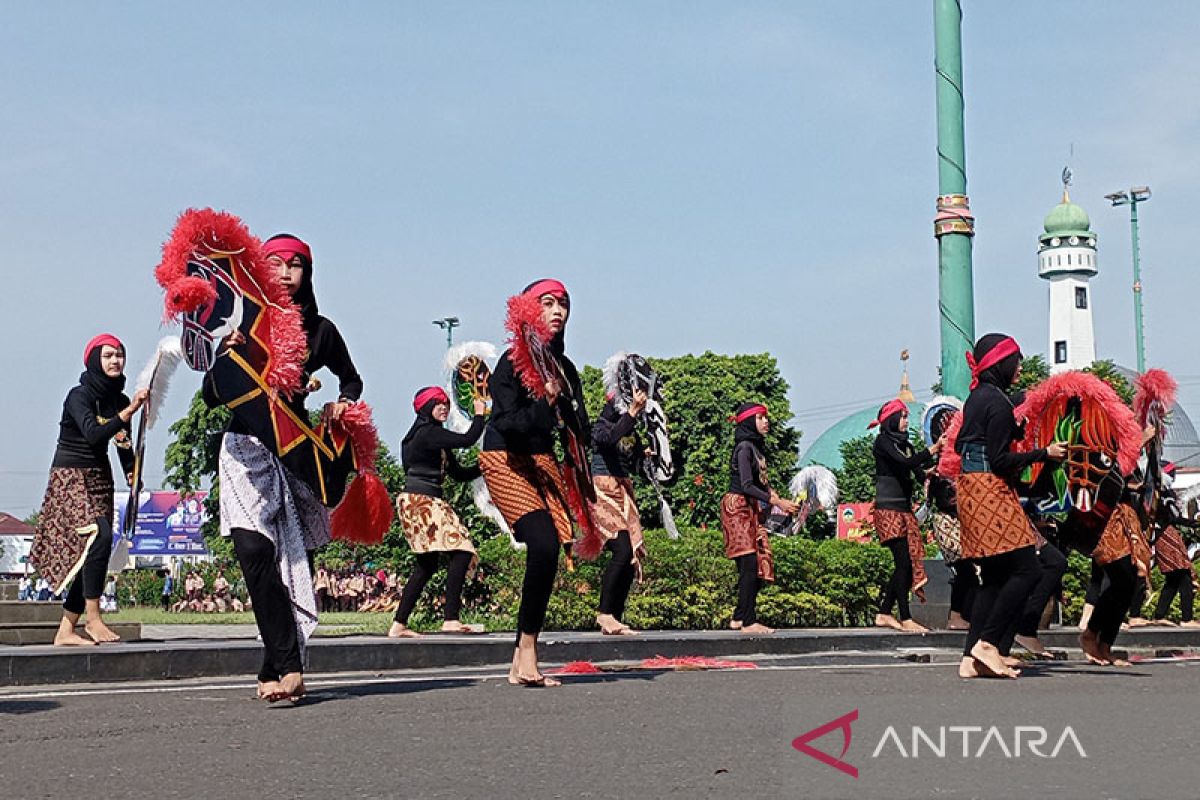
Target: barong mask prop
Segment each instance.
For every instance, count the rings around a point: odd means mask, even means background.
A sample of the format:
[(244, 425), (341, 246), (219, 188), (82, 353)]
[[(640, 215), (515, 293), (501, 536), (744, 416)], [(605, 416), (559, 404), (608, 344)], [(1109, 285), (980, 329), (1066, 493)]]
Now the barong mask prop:
[[(155, 353), (140, 373), (136, 385), (138, 390), (147, 389), (148, 397), (140, 412), (137, 432), (135, 437), (133, 477), (122, 530), (123, 546), (126, 553), (137, 527), (137, 518), (141, 503), (144, 473), (144, 455), (146, 434), (157, 423), (171, 378), (185, 356), (180, 337), (168, 336), (160, 341)], [(123, 568), (124, 558), (118, 560)]]
[[(324, 505), (335, 508), (331, 521), (333, 537), (363, 543), (378, 543), (391, 523), (392, 506), (374, 467), (379, 442), (369, 405), (352, 402), (337, 421), (312, 426), (284, 401), (301, 391), (308, 345), (300, 313), (264, 255), (261, 243), (235, 215), (210, 209), (191, 209), (182, 213), (163, 251), (163, 260), (154, 272), (165, 293), (164, 315), (183, 324), (183, 356), (192, 369), (207, 373), (216, 392), (240, 423), (266, 446), (295, 474), (307, 483)], [(236, 329), (246, 341), (229, 348), (220, 343)], [(348, 487), (347, 480), (351, 471), (359, 474)]]
[[(513, 369), (528, 392), (536, 399), (546, 399), (546, 384), (553, 380), (559, 385), (561, 393), (555, 406), (559, 436), (564, 458), (560, 465), (566, 487), (568, 508), (585, 539), (601, 537), (592, 517), (589, 504), (596, 500), (590, 468), (590, 462), (582, 442), (578, 410), (584, 398), (571, 395), (573, 390), (560, 363), (551, 348), (552, 333), (542, 316), (541, 297), (551, 291), (566, 291), (555, 281), (539, 281), (524, 292), (509, 298), (505, 326), (508, 331)], [(568, 552), (567, 567), (573, 569), (573, 562)], [(564, 413), (563, 404), (569, 407), (568, 413)]]
[(1066, 446), (1067, 458), (1061, 462), (1039, 462), (1028, 467), (1021, 479), (1031, 487), (1029, 494), (1036, 514), (1057, 518), (1060, 538), (1063, 542), (1087, 554), (1091, 553), (1122, 493), (1125, 475), (1130, 474), (1136, 466), (1141, 446), (1140, 431), (1132, 411), (1123, 404), (1113, 389), (1094, 375), (1072, 371), (1052, 376), (1028, 393), (1025, 400), (1015, 411), (1017, 420), (1028, 422), (1024, 438), (1014, 444), (1017, 450), (1027, 451), (1059, 442)]
[(1155, 426), (1155, 435), (1145, 446), (1145, 461), (1143, 468), (1145, 479), (1140, 493), (1141, 513), (1147, 518), (1153, 519), (1157, 517), (1164, 489), (1170, 482), (1164, 471), (1163, 447), (1170, 410), (1176, 399), (1177, 384), (1171, 375), (1160, 369), (1150, 369), (1135, 379), (1134, 413), (1138, 424), (1143, 430), (1148, 426)]
[(930, 400), (922, 414), (922, 435), (926, 447), (932, 447), (942, 436), (947, 433), (954, 415), (962, 410), (963, 404), (958, 398), (950, 396), (937, 396)]

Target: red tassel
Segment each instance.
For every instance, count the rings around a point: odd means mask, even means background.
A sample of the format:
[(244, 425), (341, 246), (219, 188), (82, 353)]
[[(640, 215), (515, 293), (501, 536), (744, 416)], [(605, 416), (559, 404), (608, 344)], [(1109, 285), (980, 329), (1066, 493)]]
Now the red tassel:
[(572, 553), (580, 559), (587, 561), (594, 561), (603, 550), (606, 541), (594, 527), (589, 531), (585, 531), (583, 537), (572, 544)]
[(1136, 389), (1134, 401), (1134, 411), (1139, 424), (1144, 427), (1148, 424), (1152, 406), (1157, 403), (1164, 414), (1170, 410), (1176, 400), (1177, 382), (1166, 370), (1154, 368), (1137, 377), (1135, 381)]
[(688, 670), (711, 669), (757, 669), (757, 665), (753, 662), (745, 661), (734, 661), (702, 656), (686, 656), (669, 658), (661, 656), (643, 660), (641, 666), (647, 669), (679, 669)]
[(331, 515), (332, 538), (357, 544), (370, 545), (379, 545), (392, 522), (393, 508), (388, 491), (379, 476), (373, 472), (360, 472), (350, 484), (342, 500)]
[(566, 664), (560, 668), (549, 671), (549, 674), (559, 675), (568, 674), (585, 675), (602, 674), (602, 670), (590, 661), (574, 661)]
[(552, 337), (550, 330), (542, 318), (541, 302), (537, 296), (520, 294), (509, 298), (507, 306), (508, 311), (504, 326), (509, 332), (509, 355), (515, 371), (522, 383), (532, 396), (539, 399), (545, 396), (545, 388), (546, 378), (538, 372), (523, 333), (525, 328), (532, 328), (535, 335), (543, 342), (549, 342)]

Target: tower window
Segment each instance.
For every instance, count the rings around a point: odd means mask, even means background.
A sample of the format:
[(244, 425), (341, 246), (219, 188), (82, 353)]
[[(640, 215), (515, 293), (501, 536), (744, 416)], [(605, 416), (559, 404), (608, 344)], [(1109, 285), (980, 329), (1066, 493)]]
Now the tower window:
[(1067, 341), (1056, 341), (1054, 348), (1054, 360), (1056, 364), (1063, 364), (1067, 362)]
[(1070, 266), (1072, 262), (1072, 258), (1071, 254), (1067, 254), (1067, 265)]
[(1078, 309), (1088, 309), (1087, 287), (1075, 287), (1075, 307)]

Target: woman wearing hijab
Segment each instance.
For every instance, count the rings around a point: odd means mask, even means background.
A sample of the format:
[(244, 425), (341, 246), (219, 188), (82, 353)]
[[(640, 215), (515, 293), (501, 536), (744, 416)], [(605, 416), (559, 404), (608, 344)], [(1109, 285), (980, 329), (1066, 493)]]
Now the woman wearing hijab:
[[(510, 684), (532, 687), (558, 686), (561, 682), (543, 675), (538, 668), (537, 640), (543, 626), (557, 568), (560, 545), (573, 540), (569, 494), (554, 449), (556, 434), (565, 429), (582, 444), (587, 445), (590, 428), (583, 402), (583, 390), (576, 367), (565, 354), (565, 330), (572, 303), (562, 282), (545, 278), (531, 284), (510, 300), (507, 324), (513, 342), (499, 360), (489, 382), (493, 410), (484, 436), (479, 465), (491, 496), (518, 541), (526, 544), (526, 566), (518, 615), (517, 646), (509, 676)], [(535, 358), (549, 358), (560, 378), (546, 379), (535, 363)], [(537, 338), (536, 353), (530, 346), (525, 336)]]
[(766, 516), (772, 506), (776, 506), (789, 516), (799, 511), (797, 504), (778, 495), (768, 484), (765, 436), (770, 426), (767, 407), (761, 403), (742, 402), (731, 419), (736, 425), (734, 436), (735, 444), (731, 457), (731, 474), (729, 488), (719, 504), (726, 556), (735, 561), (738, 572), (738, 597), (730, 628), (751, 634), (770, 634), (775, 630), (758, 623), (756, 613), (757, 596), (763, 584), (774, 581), (774, 563), (765, 522)]
[(980, 569), (980, 582), (971, 613), (970, 627), (959, 672), (961, 677), (1017, 677), (1019, 673), (1005, 663), (998, 647), (1017, 621), (1042, 572), (1037, 556), (1037, 536), (1013, 489), (1022, 468), (1039, 461), (1060, 460), (1066, 456), (1065, 446), (1056, 442), (1045, 448), (1019, 454), (1012, 449), (1013, 442), (1022, 436), (1008, 392), (1020, 373), (1021, 352), (1015, 340), (999, 333), (984, 335), (966, 357), (974, 380), (963, 411), (963, 423), (956, 441), (956, 451), (962, 456), (962, 473), (956, 483), (963, 557), (973, 559)]
[(462, 466), (457, 459), (453, 450), (473, 446), (484, 430), (486, 403), (481, 398), (474, 401), (474, 417), (467, 432), (455, 433), (443, 427), (450, 410), (450, 399), (441, 387), (426, 387), (416, 393), (413, 403), (417, 418), (401, 443), (401, 456), (406, 478), (404, 490), (396, 500), (398, 515), (406, 538), (416, 557), (416, 566), (404, 587), (388, 637), (395, 638), (419, 636), (406, 625), (417, 600), (438, 565), (438, 553), (447, 553), (449, 560), (445, 593), (443, 633), (473, 633), (477, 632), (459, 621), (463, 588), (478, 562), (478, 557), (465, 527), (450, 504), (443, 499), (443, 487), (447, 475), (460, 482), (472, 481), (481, 475), (479, 466)]
[[(901, 400), (895, 399), (885, 404), (868, 427), (880, 427), (874, 446), (876, 495), (873, 514), (873, 522), (881, 543), (891, 551), (895, 563), (892, 576), (883, 594), (879, 611), (875, 619), (876, 626), (914, 632), (924, 632), (929, 630), (910, 618), (909, 590), (923, 598), (923, 587), (927, 582), (922, 565), (919, 576), (914, 577), (914, 565), (920, 565), (924, 550), (918, 523), (912, 509), (914, 481), (914, 472), (923, 480), (923, 470), (934, 463), (944, 443), (940, 439), (927, 449), (915, 450), (908, 437), (908, 409)], [(893, 604), (898, 606), (899, 619), (892, 615)]]
[[(304, 696), (302, 648), (318, 623), (311, 569), (312, 552), (330, 541), (329, 512), (306, 483), (286, 470), (271, 450), (234, 418), (223, 436), (219, 461), (221, 535), (231, 537), (244, 576), (264, 648), (264, 661), (258, 676), (258, 697), (271, 702), (298, 700)], [(286, 401), (299, 419), (308, 419), (304, 398), (321, 387), (313, 373), (326, 367), (339, 378), (339, 399), (322, 410), (327, 419), (336, 419), (362, 394), (363, 384), (337, 327), (319, 313), (312, 285), (313, 261), (310, 246), (292, 234), (279, 234), (263, 243), (263, 255), (278, 271), (279, 280), (301, 312), (307, 346), (303, 390)], [(203, 398), (209, 407), (224, 405), (236, 398), (220, 398), (209, 372), (203, 385)], [(245, 341), (238, 331), (225, 340), (231, 346)]]
[[(148, 398), (148, 390), (139, 390), (132, 401), (124, 394), (126, 353), (123, 344), (112, 334), (100, 334), (87, 343), (83, 355), (85, 370), (64, 401), (57, 445), (29, 559), (57, 595), (66, 590), (63, 616), (54, 640), (54, 645), (88, 645), (118, 641), (120, 637), (102, 622), (100, 603), (113, 541), (114, 483), (108, 449), (110, 441), (116, 443), (125, 479), (130, 483), (135, 461), (130, 437), (131, 419)], [(75, 626), (86, 610), (85, 638), (75, 633)]]

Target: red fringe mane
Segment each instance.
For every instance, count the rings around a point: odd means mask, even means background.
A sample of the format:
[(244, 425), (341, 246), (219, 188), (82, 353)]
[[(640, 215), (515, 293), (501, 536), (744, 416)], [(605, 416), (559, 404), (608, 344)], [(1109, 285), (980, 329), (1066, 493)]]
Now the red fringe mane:
[(539, 399), (545, 396), (545, 378), (541, 376), (534, 365), (533, 357), (523, 334), (523, 328), (530, 327), (542, 342), (548, 342), (552, 336), (549, 328), (542, 318), (540, 298), (534, 296), (519, 294), (508, 298), (505, 326), (509, 333), (509, 356), (515, 371), (522, 383), (532, 396)]
[(956, 450), (957, 438), (961, 430), (963, 419), (963, 412), (959, 410), (954, 412), (947, 426), (945, 434), (946, 438), (944, 447), (940, 452), (937, 469), (940, 476), (950, 479), (956, 478), (962, 473), (962, 457)]
[[(307, 340), (300, 313), (262, 255), (261, 243), (238, 217), (227, 212), (207, 208), (186, 210), (180, 215), (169, 239), (162, 247), (162, 260), (155, 270), (155, 277), (164, 291), (164, 318), (173, 321), (216, 298), (212, 288), (203, 280), (186, 274), (188, 259), (196, 252), (207, 254), (215, 252), (241, 253), (240, 260), (266, 301), (264, 311), (270, 358), (264, 379), (269, 387), (290, 394), (301, 388), (307, 349)], [(242, 287), (247, 293), (256, 294), (253, 287)]]
[(359, 544), (378, 545), (392, 524), (393, 509), (389, 493), (377, 473), (376, 461), (379, 448), (379, 438), (371, 407), (361, 400), (348, 405), (337, 423), (349, 436), (357, 473), (343, 498), (331, 515), (331, 529), (333, 538)]
[(1025, 439), (1014, 443), (1014, 448), (1023, 452), (1048, 445), (1054, 438), (1053, 421), (1059, 417), (1072, 397), (1079, 397), (1084, 403), (1084, 424), (1116, 444), (1118, 464), (1123, 474), (1128, 475), (1133, 471), (1141, 452), (1141, 429), (1131, 409), (1122, 402), (1112, 387), (1094, 375), (1077, 371), (1068, 371), (1051, 376), (1027, 393), (1025, 401), (1015, 411), (1017, 419), (1026, 418), (1028, 422)]
[(1135, 379), (1136, 391), (1133, 406), (1137, 422), (1144, 428), (1148, 423), (1151, 406), (1157, 401), (1165, 413), (1171, 409), (1176, 399), (1177, 383), (1171, 375), (1162, 369), (1154, 368), (1147, 371)]

